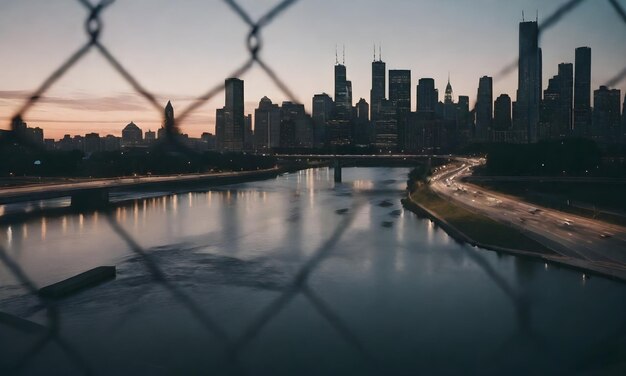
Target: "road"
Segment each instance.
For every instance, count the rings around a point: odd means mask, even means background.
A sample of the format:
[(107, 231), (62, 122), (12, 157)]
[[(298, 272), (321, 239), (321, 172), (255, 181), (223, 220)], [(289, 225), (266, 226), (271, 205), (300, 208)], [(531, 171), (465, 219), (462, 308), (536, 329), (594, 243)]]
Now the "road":
[(181, 184), (202, 181), (210, 181), (229, 178), (252, 176), (269, 172), (280, 173), (279, 167), (274, 169), (253, 171), (190, 174), (180, 175), (156, 176), (146, 176), (115, 178), (107, 179), (96, 179), (88, 181), (48, 184), (32, 185), (17, 187), (4, 188), (0, 190), (0, 205), (15, 202), (45, 199), (58, 197), (69, 196), (78, 191), (98, 189), (129, 189), (169, 183), (174, 183)]
[(471, 210), (518, 229), (558, 253), (566, 263), (578, 266), (587, 266), (592, 269), (626, 278), (626, 228), (619, 226), (566, 213), (520, 201), (518, 198), (499, 193), (462, 181), (462, 178), (470, 175), (473, 168), (485, 162), (481, 159), (458, 159), (460, 164), (442, 170), (434, 175), (431, 180), (431, 188), (439, 194)]

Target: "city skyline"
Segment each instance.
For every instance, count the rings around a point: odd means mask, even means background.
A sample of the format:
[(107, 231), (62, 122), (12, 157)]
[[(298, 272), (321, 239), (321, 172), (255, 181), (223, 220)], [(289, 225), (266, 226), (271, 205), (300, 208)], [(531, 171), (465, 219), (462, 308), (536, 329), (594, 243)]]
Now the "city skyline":
[[(492, 26), (480, 25), (476, 11), (468, 12), (463, 20), (458, 20), (459, 14), (468, 5), (458, 4), (418, 4), (433, 11), (446, 10), (447, 17), (438, 18), (436, 24), (447, 25), (443, 31), (438, 29), (428, 30), (429, 22), (404, 22), (398, 27), (407, 32), (398, 41), (392, 40), (384, 30), (369, 30), (356, 41), (357, 31), (344, 30), (327, 41), (322, 35), (337, 31), (337, 25), (331, 24), (336, 15), (330, 15), (324, 23), (325, 28), (314, 42), (305, 31), (299, 36), (309, 48), (299, 48), (300, 56), (291, 49), (295, 36), (282, 35), (294, 22), (303, 21), (303, 13), (311, 11), (311, 3), (302, 2), (294, 6), (281, 25), (273, 26), (263, 33), (265, 45), (262, 55), (294, 92), (310, 114), (312, 95), (324, 92), (333, 94), (333, 78), (332, 65), (335, 60), (335, 45), (346, 46), (347, 77), (353, 84), (352, 105), (363, 97), (370, 103), (372, 46), (382, 44), (382, 60), (386, 62), (388, 70), (411, 69), (411, 87), (414, 91), (419, 78), (434, 77), (436, 87), (442, 94), (450, 73), (456, 101), (459, 95), (469, 95), (471, 107), (475, 103), (479, 77), (494, 76), (493, 91), (494, 98), (504, 93), (514, 99), (518, 76), (513, 72), (501, 79), (497, 72), (517, 58), (518, 25), (522, 18), (515, 6), (505, 6), (489, 1), (480, 1), (476, 8), (488, 6), (495, 19)], [(29, 125), (44, 128), (48, 137), (60, 138), (65, 134), (84, 133), (92, 127), (97, 131), (119, 135), (124, 125), (131, 121), (146, 129), (157, 129), (162, 121), (161, 114), (151, 109), (147, 102), (126, 90), (117, 91), (127, 85), (92, 52), (50, 91), (48, 103), (39, 103), (25, 118)], [(574, 63), (575, 47), (588, 46), (592, 49), (592, 91), (620, 72), (626, 51), (620, 42), (619, 28), (626, 27), (615, 18), (616, 28), (609, 27), (602, 22), (606, 17), (616, 17), (609, 5), (594, 7), (585, 2), (545, 35), (541, 43), (543, 50), (543, 91), (547, 86), (548, 79), (556, 74), (558, 62)], [(141, 6), (118, 2), (103, 14), (105, 26), (103, 39), (146, 87), (158, 93), (163, 105), (170, 99), (179, 110), (186, 106), (194, 93), (199, 94), (230, 75), (218, 77), (217, 68), (203, 86), (189, 87), (189, 81), (203, 81), (181, 74), (169, 76), (167, 68), (155, 79), (162, 62), (147, 63), (160, 49), (151, 44), (141, 51), (129, 50), (135, 39), (120, 36), (117, 23), (124, 19), (117, 7), (123, 10)], [(70, 18), (62, 20), (63, 32), (70, 36), (61, 49), (37, 65), (28, 58), (29, 52), (13, 51), (19, 64), (9, 63), (1, 74), (6, 90), (0, 92), (0, 128), (7, 128), (10, 118), (17, 109), (23, 96), (55, 67), (53, 56), (61, 59), (82, 42), (85, 36), (74, 31), (81, 26), (80, 17), (81, 7), (50, 6), (51, 14), (64, 10)], [(287, 98), (256, 68), (241, 78), (246, 81), (245, 114), (252, 114), (264, 95), (279, 104)], [(182, 125), (182, 132), (197, 136), (204, 132), (215, 132), (215, 110), (224, 106), (221, 93), (204, 105)], [(239, 60), (227, 59), (230, 52), (239, 51), (241, 60), (245, 59), (246, 51), (239, 38), (226, 38), (218, 52), (224, 52), (223, 70), (234, 67)], [(534, 19), (536, 7), (539, 11), (539, 21), (563, 2), (551, 1), (540, 4), (536, 1), (520, 1), (518, 9), (526, 9), (527, 19)], [(8, 11), (2, 18), (28, 11), (30, 7), (41, 3), (33, 2), (3, 4)], [(25, 40), (9, 41), (0, 35), (0, 49), (9, 48), (16, 43), (23, 44), (26, 50), (39, 44), (26, 33)], [(490, 43), (460, 43), (464, 39), (481, 33)], [(365, 23), (380, 6), (363, 3)], [(199, 58), (190, 56), (191, 72), (206, 72), (208, 68), (195, 66)], [(84, 79), (104, 70), (98, 81), (114, 77), (110, 83), (92, 82)], [(180, 6), (175, 16), (188, 17), (187, 11), (200, 4)], [(145, 67), (137, 69), (131, 57), (142, 53)], [(392, 5), (398, 9), (415, 10), (418, 6), (399, 2)], [(184, 57), (188, 51), (177, 42), (168, 44)], [(148, 33), (138, 39), (158, 43), (159, 36)], [(269, 4), (244, 4), (259, 12)], [(432, 48), (432, 41), (440, 44), (434, 53), (420, 54)], [(27, 77), (16, 75), (20, 69), (34, 72)], [(179, 30), (166, 38), (182, 37), (185, 31)], [(626, 84), (623, 80), (616, 88), (626, 92)], [(220, 4), (218, 14), (230, 12)], [(5, 29), (16, 21), (6, 20)], [(176, 60), (178, 53), (163, 60)], [(474, 26), (471, 33), (467, 32), (467, 25)], [(420, 32), (429, 38), (423, 38), (415, 32)], [(147, 24), (150, 28), (155, 20), (150, 20)], [(181, 69), (188, 64), (181, 60)], [(595, 27), (594, 33), (589, 32), (589, 27)], [(470, 44), (464, 50), (460, 44)], [(415, 109), (415, 97), (410, 106)], [(340, 11), (346, 4), (338, 4)], [(407, 49), (407, 42), (415, 46)], [(52, 32), (52, 39), (59, 36)]]

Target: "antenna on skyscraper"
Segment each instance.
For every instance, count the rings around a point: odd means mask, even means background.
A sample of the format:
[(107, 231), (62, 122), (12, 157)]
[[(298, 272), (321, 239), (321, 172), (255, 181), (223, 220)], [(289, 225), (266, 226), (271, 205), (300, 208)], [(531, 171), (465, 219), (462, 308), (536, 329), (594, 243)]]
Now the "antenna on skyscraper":
[(336, 65), (338, 65), (338, 47), (336, 43), (336, 49), (335, 53), (336, 57)]
[(376, 49), (375, 42), (373, 46), (373, 51), (374, 61), (376, 61)]
[(343, 46), (343, 63), (341, 64), (345, 65), (345, 43)]
[(522, 9), (522, 22), (524, 22), (525, 21), (524, 12)]
[(536, 11), (536, 21), (538, 24), (538, 8)]
[(382, 42), (380, 42), (379, 45), (379, 61), (382, 61)]

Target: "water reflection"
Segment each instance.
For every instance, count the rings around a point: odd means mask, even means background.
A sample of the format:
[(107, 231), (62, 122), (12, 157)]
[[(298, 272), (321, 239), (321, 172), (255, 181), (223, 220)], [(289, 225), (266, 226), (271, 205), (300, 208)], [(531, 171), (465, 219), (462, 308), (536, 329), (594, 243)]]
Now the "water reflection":
[(47, 226), (47, 221), (46, 217), (42, 217), (41, 222), (41, 240), (44, 241), (46, 240)]
[[(548, 269), (548, 265), (457, 244), (432, 222), (403, 211), (399, 201), (403, 194), (407, 169), (345, 169), (343, 183), (335, 184), (329, 169), (309, 170), (271, 180), (215, 188), (207, 192), (188, 192), (160, 197), (136, 198), (115, 208), (112, 219), (155, 260), (170, 284), (181, 289), (230, 333), (238, 334), (283, 291), (299, 270), (350, 214), (356, 217), (328, 255), (311, 272), (307, 286), (348, 329), (378, 357), (390, 374), (448, 374), (479, 373), (481, 364), (493, 364), (494, 375), (520, 364), (552, 374), (561, 370), (557, 362), (542, 354), (560, 353), (560, 361), (589, 354), (587, 343), (603, 333), (615, 333), (626, 315), (626, 293), (623, 286), (600, 278), (583, 279), (580, 274), (560, 269)], [(198, 324), (165, 290), (156, 287), (142, 261), (101, 216), (102, 212), (40, 217), (23, 223), (0, 226), (0, 233), (24, 270), (42, 286), (96, 266), (115, 263), (120, 271), (117, 279), (62, 303), (60, 311), (71, 318), (63, 327), (64, 334), (78, 342), (90, 359), (98, 359), (104, 373), (113, 373), (138, 359), (145, 364), (160, 364), (172, 373), (185, 374), (162, 359), (220, 357), (220, 347), (199, 333)], [(247, 349), (245, 365), (265, 364), (276, 374), (292, 374), (305, 363), (317, 374), (347, 374), (348, 370), (333, 368), (354, 357), (353, 349), (328, 345), (342, 340), (341, 335), (325, 327), (327, 321), (309, 303), (294, 300), (281, 315), (271, 316), (269, 327), (255, 338), (255, 346)], [(0, 291), (0, 309), (28, 311), (30, 301), (17, 299), (14, 292)], [(294, 346), (294, 333), (307, 340), (307, 347)], [(20, 289), (4, 275), (0, 275), (0, 284)], [(306, 363), (311, 354), (315, 354), (315, 364)], [(541, 338), (551, 338), (548, 345)], [(368, 374), (366, 367), (358, 373)]]

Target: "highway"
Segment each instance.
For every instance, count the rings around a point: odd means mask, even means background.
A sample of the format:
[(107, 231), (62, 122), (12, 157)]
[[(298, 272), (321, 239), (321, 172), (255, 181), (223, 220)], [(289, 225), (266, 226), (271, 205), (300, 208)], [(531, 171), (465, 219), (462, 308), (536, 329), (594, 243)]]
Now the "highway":
[(76, 192), (95, 189), (122, 190), (141, 188), (154, 187), (165, 184), (181, 184), (205, 181), (209, 182), (229, 178), (235, 178), (259, 175), (266, 173), (281, 173), (279, 168), (265, 170), (234, 172), (217, 172), (194, 174), (159, 176), (146, 176), (128, 177), (105, 179), (96, 179), (87, 181), (49, 184), (36, 184), (18, 187), (12, 187), (0, 189), (0, 205), (10, 203), (46, 199), (69, 196)]
[(520, 201), (518, 198), (494, 192), (472, 184), (463, 182), (462, 178), (470, 176), (472, 168), (484, 163), (484, 159), (457, 159), (460, 163), (454, 166), (442, 169), (431, 178), (431, 187), (433, 191), (470, 210), (484, 215), (499, 222), (507, 224), (520, 230), (530, 237), (547, 246), (559, 254), (563, 262), (578, 266), (582, 266), (626, 279), (626, 228), (619, 226), (566, 213)]

